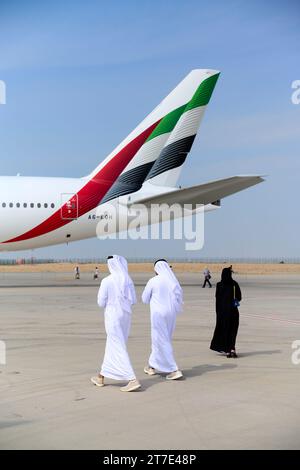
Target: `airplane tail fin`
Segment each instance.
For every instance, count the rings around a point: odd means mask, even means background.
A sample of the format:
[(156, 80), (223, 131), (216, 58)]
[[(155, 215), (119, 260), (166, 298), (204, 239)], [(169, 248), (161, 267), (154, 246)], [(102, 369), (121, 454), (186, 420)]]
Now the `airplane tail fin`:
[(148, 174), (146, 180), (149, 183), (159, 186), (175, 187), (177, 183), (182, 168), (187, 156), (190, 151), (203, 117), (207, 104), (208, 104), (216, 83), (220, 73), (216, 71), (210, 71), (209, 75), (200, 83), (192, 98), (186, 106), (176, 125), (165, 143), (163, 148)]
[[(175, 182), (175, 173), (182, 165), (190, 149), (205, 109), (219, 75), (218, 71), (206, 69), (197, 69), (191, 71), (179, 84), (105, 160), (88, 178), (107, 180), (107, 189), (101, 203), (138, 191), (146, 180), (154, 184), (161, 184), (161, 180), (165, 181), (164, 185)], [(107, 164), (111, 167), (110, 160), (116, 161), (115, 169), (103, 178), (103, 167)]]

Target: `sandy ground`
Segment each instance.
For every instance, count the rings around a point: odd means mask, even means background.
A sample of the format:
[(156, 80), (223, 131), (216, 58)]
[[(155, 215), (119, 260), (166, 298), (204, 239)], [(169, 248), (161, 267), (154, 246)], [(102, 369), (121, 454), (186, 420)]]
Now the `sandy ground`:
[[(234, 271), (239, 274), (300, 274), (300, 264), (258, 264), (238, 263), (233, 265)], [(57, 273), (73, 273), (76, 265), (69, 263), (53, 263), (49, 264), (27, 265), (14, 265), (12, 266), (0, 265), (0, 273), (46, 273), (50, 272)], [(202, 273), (203, 269), (208, 265), (204, 263), (171, 263), (175, 272), (180, 273)], [(153, 272), (153, 263), (129, 263), (129, 269), (131, 273)], [(211, 263), (208, 266), (212, 273), (219, 274), (224, 267), (229, 266), (229, 263)], [(81, 273), (93, 273), (95, 269), (96, 264), (79, 264)], [(107, 273), (107, 268), (106, 264), (98, 264), (99, 271), (103, 273)]]
[[(95, 302), (98, 286), (87, 272), (77, 282), (66, 273), (7, 273), (0, 276), (0, 308), (1, 328), (0, 339), (7, 343), (7, 364), (0, 366), (0, 449), (174, 449), (300, 449), (300, 366), (292, 363), (292, 342), (300, 338), (300, 275), (235, 275), (241, 285), (244, 298), (240, 311), (241, 317), (238, 341), (239, 360), (230, 360), (209, 350), (209, 344), (214, 326), (214, 289), (200, 289), (198, 274), (180, 273), (185, 295), (184, 315), (179, 315), (174, 340), (174, 349), (177, 360), (184, 373), (185, 379), (177, 382), (167, 382), (163, 376), (148, 377), (142, 373), (149, 353), (150, 339), (148, 306), (136, 305), (133, 314), (129, 350), (135, 370), (142, 383), (142, 391), (130, 394), (120, 393), (118, 384), (109, 381), (103, 389), (94, 387), (89, 380), (101, 363), (105, 345), (103, 317)], [(150, 273), (134, 273), (138, 298)]]

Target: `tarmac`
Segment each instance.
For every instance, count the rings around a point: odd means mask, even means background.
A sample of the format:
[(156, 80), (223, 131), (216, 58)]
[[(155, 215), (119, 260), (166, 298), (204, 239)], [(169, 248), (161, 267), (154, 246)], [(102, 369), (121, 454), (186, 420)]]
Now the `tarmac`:
[[(141, 392), (121, 393), (119, 389), (122, 384), (108, 380), (104, 388), (92, 386), (90, 379), (101, 365), (105, 344), (103, 313), (97, 306), (96, 298), (99, 281), (92, 281), (92, 274), (84, 273), (79, 281), (75, 281), (72, 273), (1, 273), (0, 278), (0, 339), (6, 343), (6, 365), (0, 365), (0, 449), (196, 449), (300, 449), (300, 356), (292, 346), (293, 341), (300, 340), (300, 275), (235, 276), (242, 289), (243, 299), (240, 309), (240, 327), (237, 345), (238, 359), (230, 359), (210, 351), (209, 346), (215, 323), (214, 299), (215, 289), (201, 288), (201, 276), (186, 273), (178, 276), (183, 285), (185, 301), (183, 314), (178, 317), (174, 341), (175, 357), (184, 374), (184, 380), (168, 381), (161, 375), (149, 377), (142, 373), (150, 352), (150, 327), (149, 308), (139, 302), (134, 308), (128, 348), (135, 371), (142, 384)], [(136, 273), (133, 277), (137, 287), (138, 299), (150, 274)], [(292, 361), (292, 353), (299, 361)]]

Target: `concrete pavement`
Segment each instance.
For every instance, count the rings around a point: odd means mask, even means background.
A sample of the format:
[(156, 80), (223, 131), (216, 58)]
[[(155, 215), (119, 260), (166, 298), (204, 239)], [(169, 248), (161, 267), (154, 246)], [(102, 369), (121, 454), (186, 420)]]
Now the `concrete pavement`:
[[(208, 350), (214, 326), (214, 289), (201, 289), (201, 278), (194, 274), (179, 274), (185, 293), (184, 315), (179, 316), (174, 341), (176, 359), (186, 378), (177, 382), (167, 382), (162, 376), (148, 377), (143, 374), (150, 348), (150, 328), (148, 307), (138, 304), (134, 310), (129, 349), (134, 367), (143, 387), (140, 392), (126, 394), (119, 391), (120, 384), (111, 382), (105, 388), (97, 388), (90, 383), (90, 378), (100, 365), (105, 345), (105, 336), (102, 313), (96, 306), (97, 285), (87, 273), (76, 283), (71, 274), (3, 274), (0, 280), (0, 340), (5, 340), (7, 347), (7, 364), (0, 366), (0, 449), (7, 449), (280, 449), (300, 449), (300, 366), (292, 363), (292, 342), (300, 338), (300, 275), (236, 276), (241, 286), (244, 298), (240, 310), (241, 318), (238, 344), (239, 360), (229, 359)], [(134, 274), (139, 298), (149, 274)]]

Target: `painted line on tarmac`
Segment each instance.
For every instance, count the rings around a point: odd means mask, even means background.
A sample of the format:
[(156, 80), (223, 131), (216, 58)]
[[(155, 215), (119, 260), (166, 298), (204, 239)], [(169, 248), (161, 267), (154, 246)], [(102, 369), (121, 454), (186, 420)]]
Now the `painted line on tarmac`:
[(283, 323), (293, 324), (296, 325), (300, 325), (300, 321), (295, 320), (281, 319), (277, 317), (271, 316), (266, 316), (254, 314), (242, 314), (241, 316), (243, 317), (258, 318), (266, 320), (277, 321)]

